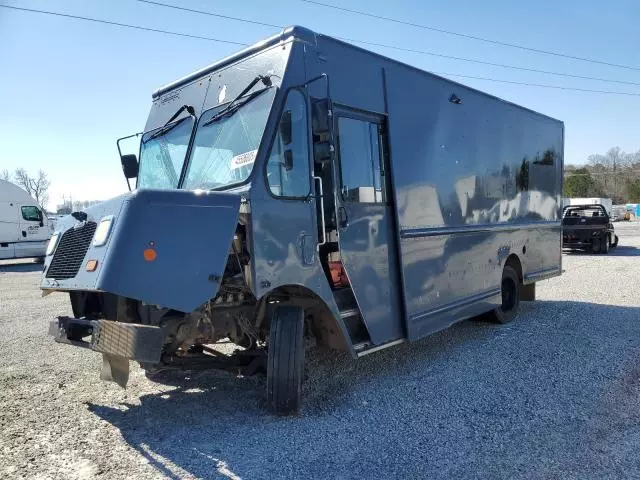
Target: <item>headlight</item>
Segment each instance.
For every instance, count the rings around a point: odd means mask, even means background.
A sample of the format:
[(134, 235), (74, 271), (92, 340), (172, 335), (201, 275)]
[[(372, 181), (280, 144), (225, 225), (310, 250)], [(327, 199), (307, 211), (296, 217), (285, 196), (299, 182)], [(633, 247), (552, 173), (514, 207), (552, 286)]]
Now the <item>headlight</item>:
[(54, 232), (50, 238), (49, 242), (46, 249), (45, 255), (47, 256), (52, 255), (56, 248), (60, 237), (60, 232)]
[(111, 228), (113, 221), (113, 216), (109, 216), (101, 219), (101, 220), (95, 232), (93, 240), (93, 246), (103, 246), (106, 242), (109, 236)]

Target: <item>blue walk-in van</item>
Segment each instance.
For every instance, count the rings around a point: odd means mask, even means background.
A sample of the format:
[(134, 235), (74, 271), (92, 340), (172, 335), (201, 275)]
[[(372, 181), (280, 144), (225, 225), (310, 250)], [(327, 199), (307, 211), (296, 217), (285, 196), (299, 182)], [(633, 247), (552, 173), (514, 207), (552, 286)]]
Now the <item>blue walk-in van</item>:
[[(485, 314), (502, 324), (515, 318), (520, 300), (534, 300), (535, 282), (561, 274), (561, 207), (564, 128), (562, 122), (338, 40), (298, 27), (294, 27), (155, 91), (137, 155), (121, 154), (122, 167), (134, 191), (61, 219), (50, 242), (41, 286), (45, 293), (68, 292), (75, 317), (59, 317), (50, 324), (55, 340), (103, 353), (103, 377), (126, 385), (131, 359), (148, 369), (242, 366), (248, 372), (267, 370), (267, 403), (275, 413), (298, 411), (306, 350), (310, 344), (345, 350), (357, 357), (420, 338), (469, 317)], [(220, 355), (215, 343), (223, 340), (239, 346), (233, 355)]]

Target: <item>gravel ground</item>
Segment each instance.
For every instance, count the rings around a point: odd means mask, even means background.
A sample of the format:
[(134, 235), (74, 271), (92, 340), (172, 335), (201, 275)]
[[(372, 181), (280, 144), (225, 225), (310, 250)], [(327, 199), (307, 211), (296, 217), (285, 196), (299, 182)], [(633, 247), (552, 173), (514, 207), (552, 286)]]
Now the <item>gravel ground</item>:
[(313, 478), (640, 478), (640, 295), (640, 224), (616, 224), (621, 246), (608, 256), (564, 255), (565, 275), (538, 284), (538, 302), (524, 304), (520, 319), (504, 327), (468, 321), (414, 344), (401, 346), (354, 361), (344, 355), (316, 354), (310, 359), (303, 414), (296, 418), (276, 418), (263, 413), (264, 377), (244, 378), (217, 372), (164, 375), (161, 383), (149, 381), (136, 366), (126, 391), (97, 379), (101, 358), (94, 353), (52, 343), (46, 334), (49, 320), (59, 314), (71, 314), (65, 295), (39, 296), (39, 264), (16, 263), (0, 265), (0, 477), (5, 478), (228, 478), (232, 479)]

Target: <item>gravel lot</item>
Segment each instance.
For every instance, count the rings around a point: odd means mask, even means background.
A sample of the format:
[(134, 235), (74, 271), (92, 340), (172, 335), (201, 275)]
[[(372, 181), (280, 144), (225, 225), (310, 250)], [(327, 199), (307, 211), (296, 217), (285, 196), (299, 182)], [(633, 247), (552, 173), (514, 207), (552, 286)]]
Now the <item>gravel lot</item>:
[(40, 265), (13, 262), (0, 265), (0, 477), (5, 478), (244, 478), (582, 478), (640, 478), (640, 224), (617, 224), (621, 246), (608, 256), (564, 255), (564, 276), (538, 284), (538, 302), (524, 304), (520, 319), (504, 327), (469, 321), (414, 344), (401, 346), (354, 361), (345, 356), (318, 354), (311, 358), (303, 414), (296, 418), (277, 418), (264, 414), (262, 400), (265, 382), (263, 377), (240, 378), (227, 373), (170, 374), (153, 383), (135, 366), (127, 391), (97, 379), (101, 360), (98, 354), (52, 343), (46, 332), (50, 318), (71, 312), (66, 297), (59, 293), (41, 299), (38, 287)]

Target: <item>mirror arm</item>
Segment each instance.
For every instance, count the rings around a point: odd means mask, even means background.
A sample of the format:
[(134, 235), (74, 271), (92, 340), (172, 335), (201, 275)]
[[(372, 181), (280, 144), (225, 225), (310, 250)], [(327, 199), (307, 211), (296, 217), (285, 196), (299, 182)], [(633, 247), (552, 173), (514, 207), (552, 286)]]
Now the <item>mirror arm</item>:
[(119, 154), (120, 157), (122, 157), (122, 152), (120, 147), (120, 143), (122, 140), (126, 140), (130, 138), (137, 137), (143, 134), (140, 132), (138, 133), (120, 138), (116, 141), (117, 147)]

